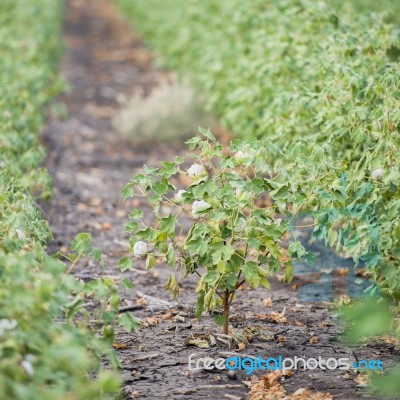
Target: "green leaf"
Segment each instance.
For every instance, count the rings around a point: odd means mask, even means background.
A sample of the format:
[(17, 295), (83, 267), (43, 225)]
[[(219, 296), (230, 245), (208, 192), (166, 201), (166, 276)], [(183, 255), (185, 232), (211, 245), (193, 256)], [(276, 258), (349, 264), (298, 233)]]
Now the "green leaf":
[(133, 331), (137, 331), (139, 329), (141, 322), (130, 313), (124, 313), (118, 317), (120, 326), (124, 327), (125, 331), (129, 333)]
[(197, 255), (203, 256), (207, 253), (208, 247), (207, 241), (206, 241), (200, 237), (197, 238), (193, 239), (192, 239), (187, 242), (186, 241), (186, 246), (192, 255)]
[(117, 265), (120, 269), (123, 272), (131, 268), (132, 268), (132, 261), (129, 257), (125, 256), (126, 257), (121, 258), (118, 263)]
[(149, 227), (146, 228), (137, 232), (136, 235), (140, 238), (146, 241), (153, 242), (155, 242), (156, 241), (159, 234), (159, 231)]
[(209, 270), (202, 278), (202, 281), (207, 283), (211, 286), (215, 286), (221, 276), (219, 272), (213, 270)]
[(242, 267), (241, 269), (243, 273), (246, 283), (247, 283), (252, 287), (256, 287), (258, 286), (260, 282), (260, 278), (258, 270), (258, 266), (256, 262), (251, 261), (247, 261)]
[(140, 226), (139, 223), (135, 222), (136, 221), (132, 221), (124, 225), (124, 232), (130, 233), (136, 231), (139, 227)]
[(90, 233), (79, 233), (72, 242), (71, 245), (71, 249), (77, 253), (78, 254), (88, 254), (90, 250), (91, 246), (91, 240), (92, 238)]
[(196, 309), (194, 314), (196, 318), (200, 319), (202, 315), (204, 308), (204, 301), (205, 293), (206, 292), (202, 291), (199, 296), (197, 302)]
[(184, 158), (180, 156), (176, 156), (174, 159), (174, 163), (177, 164), (182, 164), (184, 162)]
[(146, 261), (146, 269), (148, 270), (152, 268), (156, 265), (156, 260), (153, 254), (149, 253), (147, 256)]
[(201, 143), (201, 138), (197, 136), (186, 141), (185, 144), (188, 144), (190, 150), (193, 150), (200, 141)]
[(161, 218), (160, 220), (161, 224), (160, 229), (161, 232), (166, 232), (170, 234), (174, 234), (175, 232), (176, 221), (174, 216), (173, 215), (169, 215), (168, 217)]
[(141, 209), (133, 209), (128, 216), (129, 216), (130, 219), (138, 219), (143, 217), (144, 213)]
[(173, 175), (177, 172), (177, 170), (175, 162), (161, 162), (162, 167), (157, 174), (162, 175), (168, 178)]
[(288, 195), (290, 189), (290, 185), (281, 185), (278, 189), (271, 191), (270, 194), (271, 198), (275, 200), (279, 200), (286, 199)]
[(176, 262), (175, 253), (174, 248), (172, 243), (169, 243), (168, 248), (166, 255), (166, 257), (168, 265), (172, 267), (175, 266)]
[(237, 274), (233, 273), (232, 273), (228, 275), (226, 279), (226, 288), (231, 291), (235, 290), (238, 282), (238, 278)]
[(227, 265), (227, 261), (223, 260), (220, 260), (217, 264), (217, 271), (221, 273), (221, 274), (225, 274), (226, 272)]
[(134, 196), (134, 190), (131, 185), (132, 184), (128, 184), (120, 192), (122, 197), (124, 201), (129, 198)]
[(307, 254), (307, 252), (303, 246), (300, 241), (293, 241), (295, 242), (290, 242), (289, 245), (288, 250), (292, 257), (297, 258), (301, 258)]
[(91, 257), (101, 265), (103, 265), (104, 264), (102, 251), (101, 250), (97, 248), (93, 248), (91, 252)]
[(168, 233), (166, 232), (159, 232), (156, 238), (156, 241), (159, 242), (166, 242), (168, 238)]
[(214, 143), (217, 143), (217, 141), (215, 137), (208, 128), (207, 130), (206, 130), (202, 128), (199, 128), (199, 132), (203, 134), (206, 138), (210, 140)]
[(285, 268), (284, 271), (283, 281), (287, 283), (290, 283), (292, 280), (294, 276), (294, 269), (292, 263), (288, 263)]
[(235, 250), (233, 246), (229, 244), (224, 244), (224, 242), (215, 242), (217, 243), (213, 243), (208, 247), (210, 247), (213, 263), (215, 265), (217, 265), (221, 260), (222, 259), (226, 261), (229, 261), (234, 253), (235, 253)]
[(216, 315), (215, 314), (214, 319), (216, 323), (216, 324), (221, 326), (224, 325), (225, 321), (225, 317), (222, 315)]
[(170, 291), (174, 300), (175, 299), (179, 296), (179, 281), (178, 283), (174, 275), (171, 275), (169, 278), (168, 282), (166, 283), (164, 287)]
[(132, 289), (134, 287), (132, 283), (129, 278), (124, 278), (121, 280), (121, 284), (124, 288), (128, 289)]

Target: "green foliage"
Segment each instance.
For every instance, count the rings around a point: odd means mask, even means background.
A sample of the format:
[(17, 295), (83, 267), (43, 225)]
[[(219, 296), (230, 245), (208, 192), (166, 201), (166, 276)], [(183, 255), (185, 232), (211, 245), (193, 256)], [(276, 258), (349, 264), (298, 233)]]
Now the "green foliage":
[(383, 0), (379, 1), (373, 0), (332, 0), (332, 4), (336, 7), (343, 13), (373, 13), (384, 13), (386, 21), (395, 23), (399, 25), (400, 19), (399, 20), (400, 13), (400, 3), (396, 0)]
[[(130, 215), (131, 221), (126, 226), (126, 231), (131, 233), (131, 250), (135, 257), (146, 257), (146, 267), (151, 269), (159, 258), (165, 259), (172, 272), (166, 286), (175, 298), (179, 295), (179, 281), (182, 276), (196, 274), (199, 278), (196, 290), (198, 297), (196, 315), (200, 316), (203, 310), (213, 310), (220, 306), (229, 307), (234, 298), (236, 290), (244, 283), (254, 288), (260, 286), (269, 287), (268, 277), (284, 268), (286, 279), (290, 281), (293, 275), (292, 259), (306, 258), (307, 254), (301, 243), (295, 240), (289, 242), (288, 252), (282, 246), (282, 237), (292, 230), (294, 218), (304, 205), (311, 201), (316, 190), (315, 180), (311, 179), (310, 171), (317, 163), (321, 166), (318, 174), (329, 175), (331, 167), (321, 162), (321, 148), (316, 148), (308, 153), (307, 161), (300, 163), (288, 163), (285, 155), (281, 153), (281, 162), (272, 167), (271, 161), (280, 150), (267, 141), (235, 139), (228, 148), (224, 148), (210, 132), (200, 129), (205, 138), (199, 136), (189, 140), (190, 157), (196, 161), (187, 171), (181, 167), (185, 160), (177, 156), (173, 162), (162, 162), (159, 168), (144, 166), (143, 173), (136, 174), (122, 191), (124, 197), (145, 197), (154, 212), (154, 223), (147, 225), (140, 210), (133, 210)], [(178, 191), (173, 182), (181, 175), (188, 175), (193, 181), (186, 188)], [(125, 256), (119, 263), (122, 272), (132, 266), (132, 260)], [(262, 207), (262, 201), (268, 201), (270, 205)]]
[[(18, 400), (91, 399), (111, 399), (118, 390), (119, 380), (113, 371), (100, 371), (99, 362), (101, 355), (108, 354), (111, 359), (116, 358), (110, 352), (112, 337), (111, 322), (118, 312), (116, 287), (110, 279), (103, 279), (85, 284), (66, 273), (66, 265), (57, 258), (48, 256), (45, 250), (46, 242), (51, 236), (48, 227), (34, 201), (36, 195), (47, 198), (51, 195), (50, 179), (45, 170), (39, 166), (45, 153), (37, 138), (43, 122), (42, 110), (46, 102), (59, 91), (62, 86), (55, 73), (61, 47), (60, 33), (62, 2), (57, 0), (1, 0), (0, 5), (0, 368), (0, 391), (2, 399)], [(72, 267), (82, 256), (90, 255), (100, 262), (102, 253), (90, 247), (90, 236), (82, 233), (74, 240), (69, 258)], [(89, 300), (107, 305), (107, 314), (98, 318), (104, 328), (98, 339), (84, 320), (94, 319), (98, 316), (84, 309)]]
[[(307, 137), (309, 147), (323, 145), (327, 157), (336, 166), (329, 178), (316, 176), (321, 188), (320, 195), (313, 203), (319, 210), (316, 236), (353, 256), (355, 260), (365, 262), (381, 285), (381, 293), (392, 299), (400, 300), (400, 171), (397, 157), (400, 149), (400, 83), (399, 77), (400, 37), (398, 28), (384, 21), (385, 15), (371, 14), (368, 3), (357, 1), (345, 6), (339, 1), (287, 0), (234, 0), (227, 2), (191, 0), (142, 1), (116, 0), (133, 20), (136, 26), (160, 53), (169, 66), (190, 75), (207, 96), (208, 107), (230, 130), (242, 137), (267, 137), (284, 147)], [(396, 2), (386, 1), (388, 14), (398, 16)], [(303, 155), (292, 153), (294, 160)], [(375, 171), (382, 171), (377, 179)]]
[(344, 339), (352, 343), (356, 343), (360, 344), (367, 339), (375, 336), (379, 336), (390, 332), (393, 328), (393, 316), (387, 302), (383, 301), (378, 302), (376, 298), (369, 298), (364, 301), (345, 306), (342, 308), (341, 317), (346, 323), (346, 327)]
[[(371, 297), (363, 300), (346, 305), (341, 307), (341, 312), (340, 316), (345, 325), (345, 331), (343, 337), (344, 340), (353, 344), (362, 345), (365, 341), (378, 339), (383, 336), (387, 338), (394, 337), (398, 344), (400, 337), (400, 329), (396, 323), (395, 316), (396, 312), (390, 306), (388, 302), (381, 299)], [(400, 390), (400, 366), (398, 365), (387, 369), (384, 374), (371, 371), (368, 373), (370, 378), (371, 388), (379, 395), (399, 396)]]

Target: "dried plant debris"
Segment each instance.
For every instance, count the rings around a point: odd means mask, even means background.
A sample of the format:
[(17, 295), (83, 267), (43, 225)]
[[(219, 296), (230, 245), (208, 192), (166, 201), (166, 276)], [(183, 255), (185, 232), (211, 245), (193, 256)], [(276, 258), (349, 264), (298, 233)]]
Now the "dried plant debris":
[(121, 134), (135, 142), (149, 142), (153, 140), (168, 142), (173, 142), (192, 135), (196, 126), (214, 126), (212, 119), (204, 110), (202, 103), (198, 95), (190, 84), (181, 82), (173, 77), (167, 78), (160, 78), (158, 85), (154, 87), (148, 95), (139, 90), (129, 100), (124, 97), (120, 99), (121, 109), (113, 119), (113, 125)]
[(243, 382), (251, 388), (248, 396), (248, 400), (331, 400), (334, 398), (328, 393), (314, 392), (305, 388), (300, 388), (291, 394), (287, 394), (285, 389), (281, 383), (286, 377), (290, 377), (293, 373), (290, 371), (286, 371), (283, 373), (280, 371), (274, 371), (260, 378), (253, 377), (250, 382)]

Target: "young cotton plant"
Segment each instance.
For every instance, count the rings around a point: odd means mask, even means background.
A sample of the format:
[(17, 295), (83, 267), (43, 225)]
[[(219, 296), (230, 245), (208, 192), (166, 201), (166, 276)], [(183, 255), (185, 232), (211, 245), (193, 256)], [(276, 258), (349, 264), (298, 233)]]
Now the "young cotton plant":
[[(148, 225), (143, 221), (143, 210), (135, 209), (130, 214), (131, 221), (126, 226), (125, 230), (131, 233), (131, 249), (134, 256), (146, 258), (146, 268), (152, 268), (161, 257), (173, 270), (165, 287), (170, 290), (175, 299), (179, 294), (180, 276), (195, 274), (199, 277), (196, 289), (198, 296), (196, 316), (200, 317), (204, 310), (214, 310), (222, 306), (223, 316), (217, 317), (217, 322), (224, 324), (224, 334), (229, 334), (229, 311), (236, 292), (245, 283), (253, 289), (261, 285), (269, 289), (269, 277), (284, 268), (284, 279), (290, 281), (293, 275), (292, 259), (307, 255), (303, 247), (297, 240), (286, 244), (289, 251), (283, 245), (282, 240), (307, 194), (285, 181), (289, 175), (282, 171), (275, 171), (269, 166), (270, 153), (277, 153), (278, 149), (270, 144), (266, 147), (256, 140), (248, 141), (234, 140), (228, 148), (224, 148), (209, 131), (200, 130), (204, 136), (191, 139), (187, 143), (191, 151), (190, 156), (195, 162), (188, 168), (183, 168), (184, 159), (178, 156), (171, 162), (162, 162), (160, 168), (144, 166), (144, 172), (136, 175), (122, 191), (123, 198), (137, 196), (146, 198), (154, 213), (154, 224)], [(191, 183), (184, 189), (178, 190), (174, 184), (181, 174), (191, 178)], [(125, 257), (118, 264), (123, 271), (132, 267), (131, 257)], [(281, 215), (286, 214), (286, 221)]]

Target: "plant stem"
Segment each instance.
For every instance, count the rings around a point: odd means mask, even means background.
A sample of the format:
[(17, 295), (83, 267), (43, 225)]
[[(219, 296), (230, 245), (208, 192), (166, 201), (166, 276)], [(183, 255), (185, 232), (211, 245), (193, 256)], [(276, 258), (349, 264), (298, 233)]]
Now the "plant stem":
[(230, 293), (229, 290), (226, 289), (224, 293), (223, 300), (223, 312), (224, 320), (223, 333), (227, 335), (229, 335), (229, 320), (230, 306), (229, 297)]

